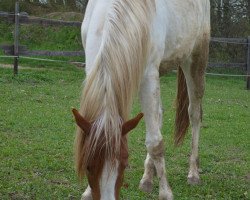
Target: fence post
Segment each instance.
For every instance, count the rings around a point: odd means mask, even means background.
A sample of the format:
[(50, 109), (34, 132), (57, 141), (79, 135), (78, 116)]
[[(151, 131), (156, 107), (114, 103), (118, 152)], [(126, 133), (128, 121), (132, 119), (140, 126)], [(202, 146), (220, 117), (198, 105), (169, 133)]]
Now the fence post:
[(14, 39), (14, 57), (15, 55), (14, 60), (14, 75), (17, 75), (18, 73), (18, 64), (19, 48), (18, 50), (19, 46), (19, 2), (17, 1), (15, 5), (15, 22)]
[(247, 41), (247, 73), (245, 74), (249, 75), (247, 77), (247, 90), (250, 90), (250, 36), (248, 36)]

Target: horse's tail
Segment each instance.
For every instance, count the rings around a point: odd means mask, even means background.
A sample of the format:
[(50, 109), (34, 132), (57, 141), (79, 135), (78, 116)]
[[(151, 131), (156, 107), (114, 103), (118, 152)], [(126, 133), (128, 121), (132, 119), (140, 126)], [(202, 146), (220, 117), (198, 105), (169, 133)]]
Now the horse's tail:
[(186, 133), (189, 126), (189, 119), (188, 110), (189, 102), (188, 95), (187, 86), (184, 74), (181, 68), (182, 67), (178, 67), (178, 76), (177, 74), (178, 80), (176, 106), (176, 110), (175, 129), (175, 145), (177, 145), (181, 144), (184, 138)]

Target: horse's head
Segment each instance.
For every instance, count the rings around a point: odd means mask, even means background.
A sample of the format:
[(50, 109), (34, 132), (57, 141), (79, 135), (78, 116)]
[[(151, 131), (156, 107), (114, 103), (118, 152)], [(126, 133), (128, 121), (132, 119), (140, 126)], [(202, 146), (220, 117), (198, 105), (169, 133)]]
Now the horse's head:
[[(94, 151), (92, 151), (93, 139), (95, 137), (91, 137), (91, 134), (95, 134), (95, 128), (92, 123), (89, 122), (81, 116), (77, 110), (73, 109), (73, 113), (77, 124), (82, 130), (82, 134), (85, 134), (84, 137), (81, 154), (79, 160), (83, 159), (85, 160), (79, 163), (82, 165), (77, 167), (84, 171), (88, 179), (88, 182), (91, 189), (92, 198), (95, 200), (119, 200), (119, 193), (122, 185), (124, 172), (125, 169), (128, 164), (128, 152), (127, 133), (136, 127), (143, 115), (142, 113), (138, 114), (135, 118), (123, 123), (121, 127), (121, 132), (120, 141), (118, 141), (120, 145), (120, 149), (118, 153), (114, 152), (107, 152), (107, 149), (113, 149), (111, 148), (105, 148), (109, 145), (112, 145), (116, 140), (110, 142), (105, 139), (105, 134), (103, 133), (101, 137), (98, 137), (98, 140), (94, 142), (96, 147)], [(86, 159), (86, 153), (88, 154)], [(113, 156), (108, 156), (108, 154)], [(113, 151), (115, 151), (114, 147)]]

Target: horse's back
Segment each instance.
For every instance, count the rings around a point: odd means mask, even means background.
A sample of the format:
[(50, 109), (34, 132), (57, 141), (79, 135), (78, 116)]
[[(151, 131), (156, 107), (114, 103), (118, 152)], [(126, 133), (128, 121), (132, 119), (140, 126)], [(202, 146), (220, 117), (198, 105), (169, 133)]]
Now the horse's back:
[[(209, 34), (210, 28), (210, 5), (209, 0), (185, 0), (187, 1), (179, 0), (155, 0), (156, 10), (155, 14), (152, 19), (151, 37), (152, 45), (149, 54), (148, 63), (157, 63), (158, 67), (160, 59), (162, 71), (166, 71), (173, 68), (173, 64), (177, 64), (190, 55), (199, 41), (205, 33)], [(86, 57), (86, 70), (88, 74), (93, 64), (102, 42), (103, 31), (105, 20), (107, 16), (107, 12), (111, 4), (112, 0), (90, 0), (86, 12), (82, 27), (82, 35), (83, 45), (85, 49)]]
[(86, 63), (86, 72), (88, 73), (93, 65), (94, 65), (94, 61), (99, 50), (101, 45), (104, 25), (108, 9), (109, 6), (111, 1), (109, 0), (90, 0), (87, 7), (82, 25), (81, 30), (82, 40), (85, 51)]
[(157, 55), (156, 61), (157, 60), (161, 59), (161, 67), (162, 71), (166, 71), (173, 68), (173, 64), (177, 64), (189, 56), (198, 44), (206, 32), (209, 36), (210, 28), (210, 7), (209, 0), (188, 0), (184, 1), (180, 0), (157, 0), (156, 3), (156, 14), (152, 24), (152, 44), (154, 45), (150, 54), (154, 56)]

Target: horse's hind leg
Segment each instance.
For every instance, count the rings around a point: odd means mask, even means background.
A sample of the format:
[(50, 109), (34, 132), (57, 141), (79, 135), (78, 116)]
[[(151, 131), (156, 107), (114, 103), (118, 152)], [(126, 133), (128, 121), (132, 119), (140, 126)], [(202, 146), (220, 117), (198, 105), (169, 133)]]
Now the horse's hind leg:
[(159, 199), (164, 200), (172, 200), (173, 198), (172, 192), (166, 178), (165, 165), (163, 140), (160, 129), (161, 129), (162, 113), (161, 103), (160, 98), (160, 93), (159, 74), (158, 69), (152, 66), (152, 68), (148, 68), (145, 76), (141, 86), (140, 94), (142, 109), (145, 115), (146, 127), (147, 131), (146, 133), (146, 137), (147, 157), (145, 161), (145, 169), (143, 177), (140, 183), (140, 188), (144, 191), (149, 192), (152, 190), (152, 186), (154, 173), (156, 171), (157, 176), (159, 179)]
[(208, 39), (204, 37), (204, 39), (194, 52), (193, 52), (191, 60), (189, 60), (187, 65), (182, 67), (186, 80), (188, 92), (189, 100), (189, 105), (188, 110), (192, 131), (192, 149), (190, 159), (190, 167), (188, 177), (188, 184), (196, 184), (200, 183), (199, 171), (198, 166), (199, 168), (198, 146), (200, 130), (202, 118), (202, 100), (204, 92), (205, 78), (205, 71), (207, 62), (208, 52)]

